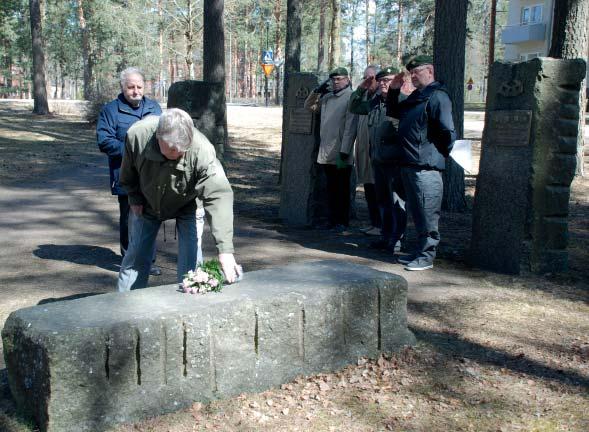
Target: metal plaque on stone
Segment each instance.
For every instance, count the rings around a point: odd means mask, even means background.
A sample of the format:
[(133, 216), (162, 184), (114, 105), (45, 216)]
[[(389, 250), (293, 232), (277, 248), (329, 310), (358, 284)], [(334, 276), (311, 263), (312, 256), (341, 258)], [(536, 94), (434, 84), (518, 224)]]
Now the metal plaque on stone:
[(304, 108), (295, 108), (291, 109), (289, 121), (289, 133), (298, 134), (304, 134), (308, 135), (312, 134), (313, 116), (312, 112)]
[(524, 147), (529, 145), (532, 115), (532, 110), (507, 110), (505, 111), (493, 111), (489, 112), (489, 124), (488, 141), (491, 145), (511, 147)]

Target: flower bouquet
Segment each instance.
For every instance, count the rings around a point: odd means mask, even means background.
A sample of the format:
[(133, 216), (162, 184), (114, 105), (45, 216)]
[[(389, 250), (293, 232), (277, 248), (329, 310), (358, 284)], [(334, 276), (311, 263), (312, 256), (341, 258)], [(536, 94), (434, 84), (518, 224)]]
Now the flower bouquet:
[(197, 294), (203, 294), (209, 292), (220, 292), (223, 287), (224, 276), (220, 264), (218, 260), (210, 260), (203, 263), (194, 271), (189, 271), (184, 277), (181, 288), (184, 293)]

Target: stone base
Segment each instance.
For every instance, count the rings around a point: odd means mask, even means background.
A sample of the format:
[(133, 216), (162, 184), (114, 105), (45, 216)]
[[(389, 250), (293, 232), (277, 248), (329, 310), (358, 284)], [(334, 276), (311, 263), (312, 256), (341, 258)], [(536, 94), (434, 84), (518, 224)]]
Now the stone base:
[(123, 422), (134, 422), (144, 418), (177, 410), (198, 401), (204, 402), (245, 392), (258, 392), (291, 380), (297, 376), (337, 370), (356, 361), (361, 356), (377, 356), (380, 351), (393, 351), (416, 340), (406, 325), (407, 282), (399, 276), (373, 270), (367, 267), (335, 261), (323, 261), (247, 273), (243, 282), (225, 288), (222, 293), (195, 295), (181, 293), (175, 284), (124, 293), (113, 293), (21, 309), (11, 314), (2, 332), (10, 389), (20, 409), (35, 419), (43, 431), (98, 431)]

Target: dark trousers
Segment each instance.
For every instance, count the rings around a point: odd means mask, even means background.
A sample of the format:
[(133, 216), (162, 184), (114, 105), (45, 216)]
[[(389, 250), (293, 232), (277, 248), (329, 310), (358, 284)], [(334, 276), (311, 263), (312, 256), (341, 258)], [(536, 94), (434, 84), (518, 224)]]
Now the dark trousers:
[(119, 211), (119, 229), (120, 243), (121, 255), (124, 256), (128, 248), (129, 241), (128, 230), (128, 219), (129, 215), (130, 207), (128, 200), (128, 196), (124, 195), (118, 195)]
[(348, 166), (338, 169), (335, 165), (323, 164), (326, 176), (328, 199), (328, 217), (330, 225), (338, 225), (349, 226), (350, 208), (350, 178), (352, 171), (352, 166)]
[(378, 208), (376, 197), (376, 191), (374, 183), (366, 183), (362, 186), (364, 186), (365, 197), (367, 205), (371, 226), (379, 228), (381, 227), (381, 219), (379, 207)]
[(423, 257), (433, 262), (440, 239), (438, 224), (440, 216), (443, 191), (443, 182), (441, 172), (433, 170), (422, 170), (418, 168), (410, 167), (401, 167), (401, 173), (402, 179), (407, 195), (407, 200), (417, 233), (418, 243), (417, 249), (414, 254), (417, 257)]
[(394, 193), (404, 201), (406, 200), (405, 191), (401, 177), (400, 168), (393, 164), (382, 164), (374, 163), (373, 168), (375, 180), (375, 185), (376, 201), (380, 212), (382, 224), (381, 227), (381, 235), (383, 239), (388, 241), (393, 245), (404, 236), (407, 223), (407, 214), (405, 210), (398, 201), (394, 202)]

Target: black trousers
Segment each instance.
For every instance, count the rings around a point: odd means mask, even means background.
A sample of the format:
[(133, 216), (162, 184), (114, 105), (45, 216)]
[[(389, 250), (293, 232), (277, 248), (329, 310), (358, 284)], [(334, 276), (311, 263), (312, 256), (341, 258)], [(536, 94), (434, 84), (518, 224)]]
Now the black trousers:
[(128, 219), (130, 208), (128, 200), (128, 196), (124, 195), (118, 195), (119, 211), (119, 229), (120, 243), (121, 255), (124, 256), (128, 248), (129, 241), (128, 234)]
[(323, 165), (326, 175), (328, 199), (328, 220), (331, 225), (338, 225), (349, 226), (350, 210), (350, 179), (352, 171), (352, 166), (348, 166), (338, 169), (336, 165), (325, 164)]
[(393, 164), (385, 164), (373, 163), (373, 168), (375, 180), (376, 200), (381, 216), (382, 223), (381, 232), (382, 238), (394, 244), (403, 237), (406, 229), (407, 221), (407, 214), (405, 210), (399, 203), (394, 201), (394, 193), (404, 201), (407, 199), (401, 176), (400, 168)]
[(381, 228), (381, 217), (379, 208), (377, 204), (377, 198), (375, 184), (371, 183), (364, 183), (364, 189), (371, 226)]

